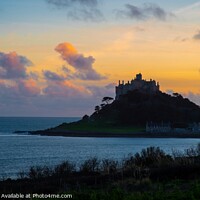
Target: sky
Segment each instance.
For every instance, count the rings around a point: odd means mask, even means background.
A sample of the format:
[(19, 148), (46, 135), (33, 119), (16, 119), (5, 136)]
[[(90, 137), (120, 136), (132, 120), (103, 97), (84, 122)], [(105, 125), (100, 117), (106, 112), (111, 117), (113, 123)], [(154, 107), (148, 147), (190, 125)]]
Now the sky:
[(145, 80), (153, 79), (159, 82), (161, 91), (169, 93), (178, 92), (200, 106), (200, 27), (199, 23), (200, 15), (200, 1), (194, 0), (154, 0), (148, 1), (136, 0), (21, 0), (0, 0), (0, 116), (63, 116), (67, 117), (89, 115), (93, 112), (95, 106), (101, 104), (101, 100), (105, 96), (115, 97), (115, 88), (119, 80), (129, 81), (133, 79), (137, 73), (142, 73)]

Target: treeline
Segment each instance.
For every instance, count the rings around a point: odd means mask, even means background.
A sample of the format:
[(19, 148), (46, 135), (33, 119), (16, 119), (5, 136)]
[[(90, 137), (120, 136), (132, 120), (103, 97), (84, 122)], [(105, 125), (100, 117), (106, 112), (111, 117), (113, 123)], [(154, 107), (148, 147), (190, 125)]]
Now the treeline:
[[(78, 166), (74, 163), (66, 161), (54, 167), (41, 166), (31, 167), (27, 173), (23, 172), (18, 173), (19, 178), (16, 180), (7, 179), (0, 182), (0, 193), (16, 192), (27, 193), (31, 193), (35, 192), (40, 193), (54, 193), (64, 191), (79, 191), (85, 188), (91, 188), (95, 189), (113, 186), (117, 183), (126, 183), (128, 179), (132, 182), (141, 182), (145, 180), (152, 181), (169, 181), (177, 179), (192, 180), (200, 178), (200, 144), (195, 148), (188, 149), (183, 153), (177, 152), (173, 152), (173, 155), (168, 155), (158, 147), (150, 147), (142, 150), (141, 152), (134, 155), (130, 155), (120, 161), (109, 159), (105, 159), (101, 160), (95, 157), (87, 160)], [(129, 187), (125, 184), (123, 188), (127, 189)]]

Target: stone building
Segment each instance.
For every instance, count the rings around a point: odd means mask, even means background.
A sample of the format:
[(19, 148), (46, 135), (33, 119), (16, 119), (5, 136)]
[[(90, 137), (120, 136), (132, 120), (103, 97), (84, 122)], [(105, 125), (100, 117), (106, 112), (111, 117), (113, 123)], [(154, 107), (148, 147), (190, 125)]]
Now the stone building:
[(128, 93), (129, 91), (138, 90), (142, 92), (149, 93), (154, 93), (158, 91), (159, 91), (159, 83), (156, 83), (156, 81), (151, 79), (148, 81), (142, 79), (142, 74), (140, 73), (135, 75), (137, 76), (136, 77), (130, 81), (129, 81), (126, 83), (119, 81), (119, 85), (117, 86), (116, 87), (116, 95), (115, 99), (118, 100), (120, 97), (120, 95), (123, 95)]
[(193, 122), (195, 123), (190, 123), (189, 126), (189, 130), (192, 130), (190, 131), (195, 132), (200, 133), (200, 122), (198, 123)]

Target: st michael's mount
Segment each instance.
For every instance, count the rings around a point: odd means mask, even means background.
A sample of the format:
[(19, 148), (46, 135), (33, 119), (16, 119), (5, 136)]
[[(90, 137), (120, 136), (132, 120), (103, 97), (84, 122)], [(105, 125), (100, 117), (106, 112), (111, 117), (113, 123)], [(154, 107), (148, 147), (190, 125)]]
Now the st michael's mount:
[[(152, 79), (148, 80), (144, 80), (141, 73), (139, 73), (131, 80), (125, 83), (124, 81), (119, 81), (119, 84), (115, 87), (116, 91), (115, 98), (109, 97), (102, 97), (102, 104), (95, 106), (95, 111), (91, 116), (85, 115), (80, 121), (71, 123), (64, 123), (54, 128), (38, 132), (32, 134), (56, 135), (60, 134), (65, 136), (106, 137), (141, 136), (141, 133), (162, 134), (162, 136), (166, 136), (167, 132), (171, 138), (177, 134), (190, 134), (187, 136), (191, 138), (191, 134), (198, 134), (194, 137), (200, 136), (200, 107), (188, 99), (177, 93), (173, 93), (172, 95), (165, 93), (161, 91), (159, 83)], [(133, 134), (137, 132), (137, 136)]]

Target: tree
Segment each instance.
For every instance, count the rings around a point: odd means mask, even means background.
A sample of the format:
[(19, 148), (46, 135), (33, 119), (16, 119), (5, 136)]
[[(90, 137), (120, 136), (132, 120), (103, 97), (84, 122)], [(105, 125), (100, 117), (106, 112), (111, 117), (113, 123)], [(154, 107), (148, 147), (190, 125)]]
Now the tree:
[(174, 96), (176, 97), (183, 98), (181, 94), (177, 93), (173, 93)]
[(95, 106), (95, 111), (97, 114), (100, 110), (100, 106)]
[(101, 108), (101, 109), (107, 104), (102, 103), (104, 104), (100, 104)]
[(89, 116), (88, 115), (84, 115), (82, 118), (83, 121), (88, 121), (89, 120)]
[(113, 102), (113, 98), (111, 97), (103, 97), (102, 102), (106, 102), (104, 103), (109, 104), (112, 100)]

